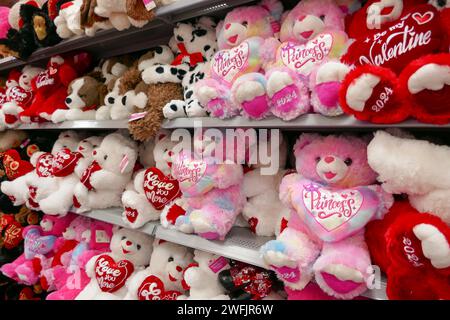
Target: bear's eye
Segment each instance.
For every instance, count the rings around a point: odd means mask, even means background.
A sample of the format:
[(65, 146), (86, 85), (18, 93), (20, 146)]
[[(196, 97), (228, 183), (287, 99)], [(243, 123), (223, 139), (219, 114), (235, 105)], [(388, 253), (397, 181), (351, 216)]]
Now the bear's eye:
[(141, 245), (137, 244), (139, 245), (136, 246), (138, 251), (139, 250), (141, 249)]
[(347, 166), (351, 166), (353, 162), (354, 161), (350, 158), (346, 158), (344, 162)]
[(321, 157), (316, 157), (315, 161), (317, 162), (317, 163), (321, 161)]
[(248, 26), (248, 21), (243, 21), (242, 24), (245, 28), (246, 27)]
[(173, 257), (169, 257), (168, 260), (168, 262), (173, 262), (174, 260), (174, 258)]
[(108, 156), (106, 154), (104, 157), (104, 160), (107, 160)]
[(319, 18), (323, 21), (325, 20), (325, 15), (321, 15)]
[(176, 37), (178, 41), (183, 42), (184, 42), (184, 38), (178, 35), (177, 37)]
[(123, 235), (121, 239), (122, 241), (126, 239), (125, 235), (124, 237)]

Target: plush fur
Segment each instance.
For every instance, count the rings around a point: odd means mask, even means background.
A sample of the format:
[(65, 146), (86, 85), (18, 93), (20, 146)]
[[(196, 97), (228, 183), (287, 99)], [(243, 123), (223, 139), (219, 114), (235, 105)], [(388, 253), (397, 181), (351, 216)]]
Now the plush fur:
[[(292, 210), (288, 226), (276, 239), (263, 246), (262, 251), (265, 262), (274, 270), (290, 289), (303, 290), (313, 277), (324, 292), (339, 299), (351, 299), (363, 293), (367, 288), (368, 267), (372, 264), (363, 234), (364, 227), (369, 221), (383, 218), (393, 202), (393, 197), (375, 184), (376, 176), (367, 163), (366, 142), (362, 139), (350, 136), (321, 136), (313, 134), (303, 134), (296, 143), (294, 150), (298, 174), (287, 175), (280, 185), (280, 199)], [(334, 209), (328, 210), (322, 206), (318, 205), (319, 212), (317, 217), (304, 210), (309, 210), (304, 199), (304, 194), (308, 194), (307, 186), (318, 182), (325, 189), (337, 192), (346, 188), (362, 191), (361, 187), (367, 186), (371, 196), (362, 198), (375, 200), (372, 209), (366, 212), (357, 210), (351, 213), (365, 218), (356, 225), (350, 225), (342, 220), (332, 228), (318, 223), (322, 219), (328, 219), (338, 214)]]
[[(113, 234), (110, 245), (110, 252), (92, 257), (87, 263), (85, 268), (88, 276), (91, 279), (87, 286), (77, 295), (76, 300), (121, 300), (126, 296), (127, 292), (126, 281), (133, 277), (134, 274), (147, 266), (153, 249), (152, 244), (153, 239), (149, 236), (140, 232), (119, 228), (115, 228)], [(104, 288), (104, 292), (100, 287), (97, 278), (100, 273), (102, 268), (98, 264), (100, 259), (107, 257), (117, 263), (125, 260), (133, 266), (131, 272), (126, 274), (121, 286), (111, 290)]]

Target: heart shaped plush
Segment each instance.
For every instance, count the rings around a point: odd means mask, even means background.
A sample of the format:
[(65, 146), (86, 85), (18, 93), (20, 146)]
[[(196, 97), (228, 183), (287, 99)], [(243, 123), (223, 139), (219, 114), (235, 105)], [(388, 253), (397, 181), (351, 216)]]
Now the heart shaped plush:
[(82, 156), (82, 154), (78, 152), (73, 152), (69, 149), (65, 148), (59, 152), (53, 159), (52, 166), (52, 172), (54, 176), (59, 177), (65, 177), (69, 175), (74, 172), (76, 166), (79, 160)]
[(146, 277), (139, 287), (138, 292), (138, 300), (176, 300), (182, 293), (178, 291), (165, 291), (165, 287), (163, 282), (157, 277), (153, 275)]
[(52, 175), (52, 164), (54, 156), (50, 153), (45, 153), (40, 156), (39, 157), (36, 164), (36, 172), (39, 177), (51, 177)]
[(178, 182), (177, 180), (167, 176), (162, 173), (157, 167), (153, 167), (146, 170), (144, 177), (143, 187), (146, 197), (148, 200), (156, 210), (161, 210), (170, 202), (181, 196), (181, 193)]
[(116, 263), (113, 258), (105, 254), (100, 256), (96, 261), (95, 266), (95, 272), (98, 285), (100, 289), (104, 292), (112, 293), (118, 290), (124, 286), (126, 281), (132, 274), (134, 270), (134, 266), (131, 261), (126, 260), (122, 260)]
[(294, 206), (299, 214), (299, 216), (307, 225), (311, 231), (324, 241), (329, 242), (339, 241), (353, 235), (363, 228), (367, 223), (376, 218), (380, 201), (377, 194), (371, 189), (367, 187), (362, 187), (347, 189), (340, 189), (327, 187), (327, 186), (304, 179), (300, 181), (296, 187), (298, 191), (297, 196), (293, 197), (295, 202)]
[(260, 49), (264, 42), (263, 38), (257, 37), (250, 38), (240, 44), (240, 45), (228, 50), (222, 50), (216, 53), (211, 63), (212, 77), (222, 81), (229, 85), (230, 85), (238, 78), (244, 74), (252, 72), (256, 72), (261, 68)]
[(44, 255), (50, 252), (53, 248), (56, 240), (56, 236), (41, 236), (41, 233), (38, 227), (32, 227), (27, 232), (24, 239), (24, 248), (25, 258), (29, 260), (33, 258), (37, 255)]
[(27, 91), (23, 88), (19, 86), (15, 86), (13, 87), (12, 87), (7, 90), (7, 94), (9, 101), (13, 101), (17, 103), (20, 106), (25, 106), (29, 104), (32, 100), (33, 99), (33, 95), (32, 91)]
[(3, 165), (7, 176), (9, 180), (13, 180), (30, 172), (34, 169), (30, 162), (22, 160), (18, 151), (14, 149), (11, 149), (4, 153), (3, 161)]
[(5, 228), (4, 237), (3, 236), (4, 247), (9, 250), (14, 248), (18, 246), (21, 242), (23, 240), (22, 233), (23, 229), (22, 225), (18, 222), (17, 221), (13, 221)]
[(342, 61), (350, 65), (354, 64), (356, 66), (369, 64), (377, 66), (382, 66), (393, 70), (397, 75), (410, 62), (428, 54), (440, 52), (442, 46), (442, 42), (445, 38), (443, 30), (440, 24), (438, 11), (431, 5), (426, 4), (417, 6), (410, 12), (405, 14), (402, 18), (394, 22), (384, 25), (377, 33), (359, 38), (350, 46)]

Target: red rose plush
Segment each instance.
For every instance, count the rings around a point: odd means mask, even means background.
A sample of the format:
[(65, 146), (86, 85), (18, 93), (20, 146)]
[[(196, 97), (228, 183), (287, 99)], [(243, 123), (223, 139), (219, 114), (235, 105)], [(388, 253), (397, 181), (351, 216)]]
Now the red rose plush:
[[(444, 8), (440, 11), (431, 4), (416, 4), (422, 1), (383, 0), (385, 1), (373, 1), (355, 14), (354, 19), (348, 26), (350, 34), (357, 37), (348, 50), (347, 54), (342, 58), (342, 62), (356, 67), (345, 77), (340, 93), (341, 106), (346, 113), (354, 115), (357, 119), (379, 123), (398, 123), (411, 116), (423, 122), (441, 124), (450, 122), (450, 91), (449, 16), (450, 8)], [(391, 11), (389, 17), (375, 14), (381, 10)], [(366, 32), (361, 33), (357, 31), (357, 25)]]

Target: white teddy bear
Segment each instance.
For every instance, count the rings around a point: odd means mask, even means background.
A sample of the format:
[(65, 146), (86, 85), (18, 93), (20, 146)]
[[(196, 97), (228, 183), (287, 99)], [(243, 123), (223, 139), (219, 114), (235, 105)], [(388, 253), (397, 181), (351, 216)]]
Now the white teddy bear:
[(95, 256), (88, 261), (85, 269), (87, 274), (91, 279), (89, 283), (79, 294), (75, 300), (121, 300), (125, 298), (127, 291), (126, 282), (149, 264), (150, 257), (152, 253), (152, 246), (153, 238), (143, 233), (131, 230), (115, 227), (110, 245), (111, 252)]
[(156, 138), (153, 150), (146, 150), (146, 152), (153, 154), (153, 158), (155, 162), (155, 166), (145, 168), (135, 175), (133, 186), (123, 193), (122, 198), (122, 203), (124, 210), (122, 217), (124, 222), (132, 228), (139, 228), (149, 221), (159, 220), (161, 212), (165, 206), (167, 204), (180, 195), (178, 183), (174, 178), (170, 179), (172, 150), (176, 143), (171, 141), (170, 132), (165, 131), (161, 131)]
[(179, 296), (179, 300), (187, 299), (192, 300), (230, 300), (229, 296), (225, 294), (225, 290), (218, 280), (218, 273), (221, 271), (229, 268), (228, 260), (220, 256), (205, 252), (194, 250), (194, 261), (199, 265), (194, 265), (185, 270), (184, 275), (184, 281), (189, 290), (189, 297), (183, 296)]
[(178, 296), (182, 295), (184, 291), (182, 282), (184, 270), (193, 262), (193, 255), (187, 247), (157, 239), (155, 239), (153, 246), (153, 252), (151, 258), (149, 267), (137, 273), (127, 283), (128, 293), (124, 300), (176, 300)]
[(114, 133), (105, 137), (100, 146), (93, 151), (93, 160), (83, 173), (75, 188), (73, 203), (75, 208), (82, 212), (90, 211), (92, 209), (103, 209), (111, 207), (116, 207), (121, 205), (121, 195), (132, 176), (137, 157), (137, 147), (135, 143), (128, 138), (118, 133)]

